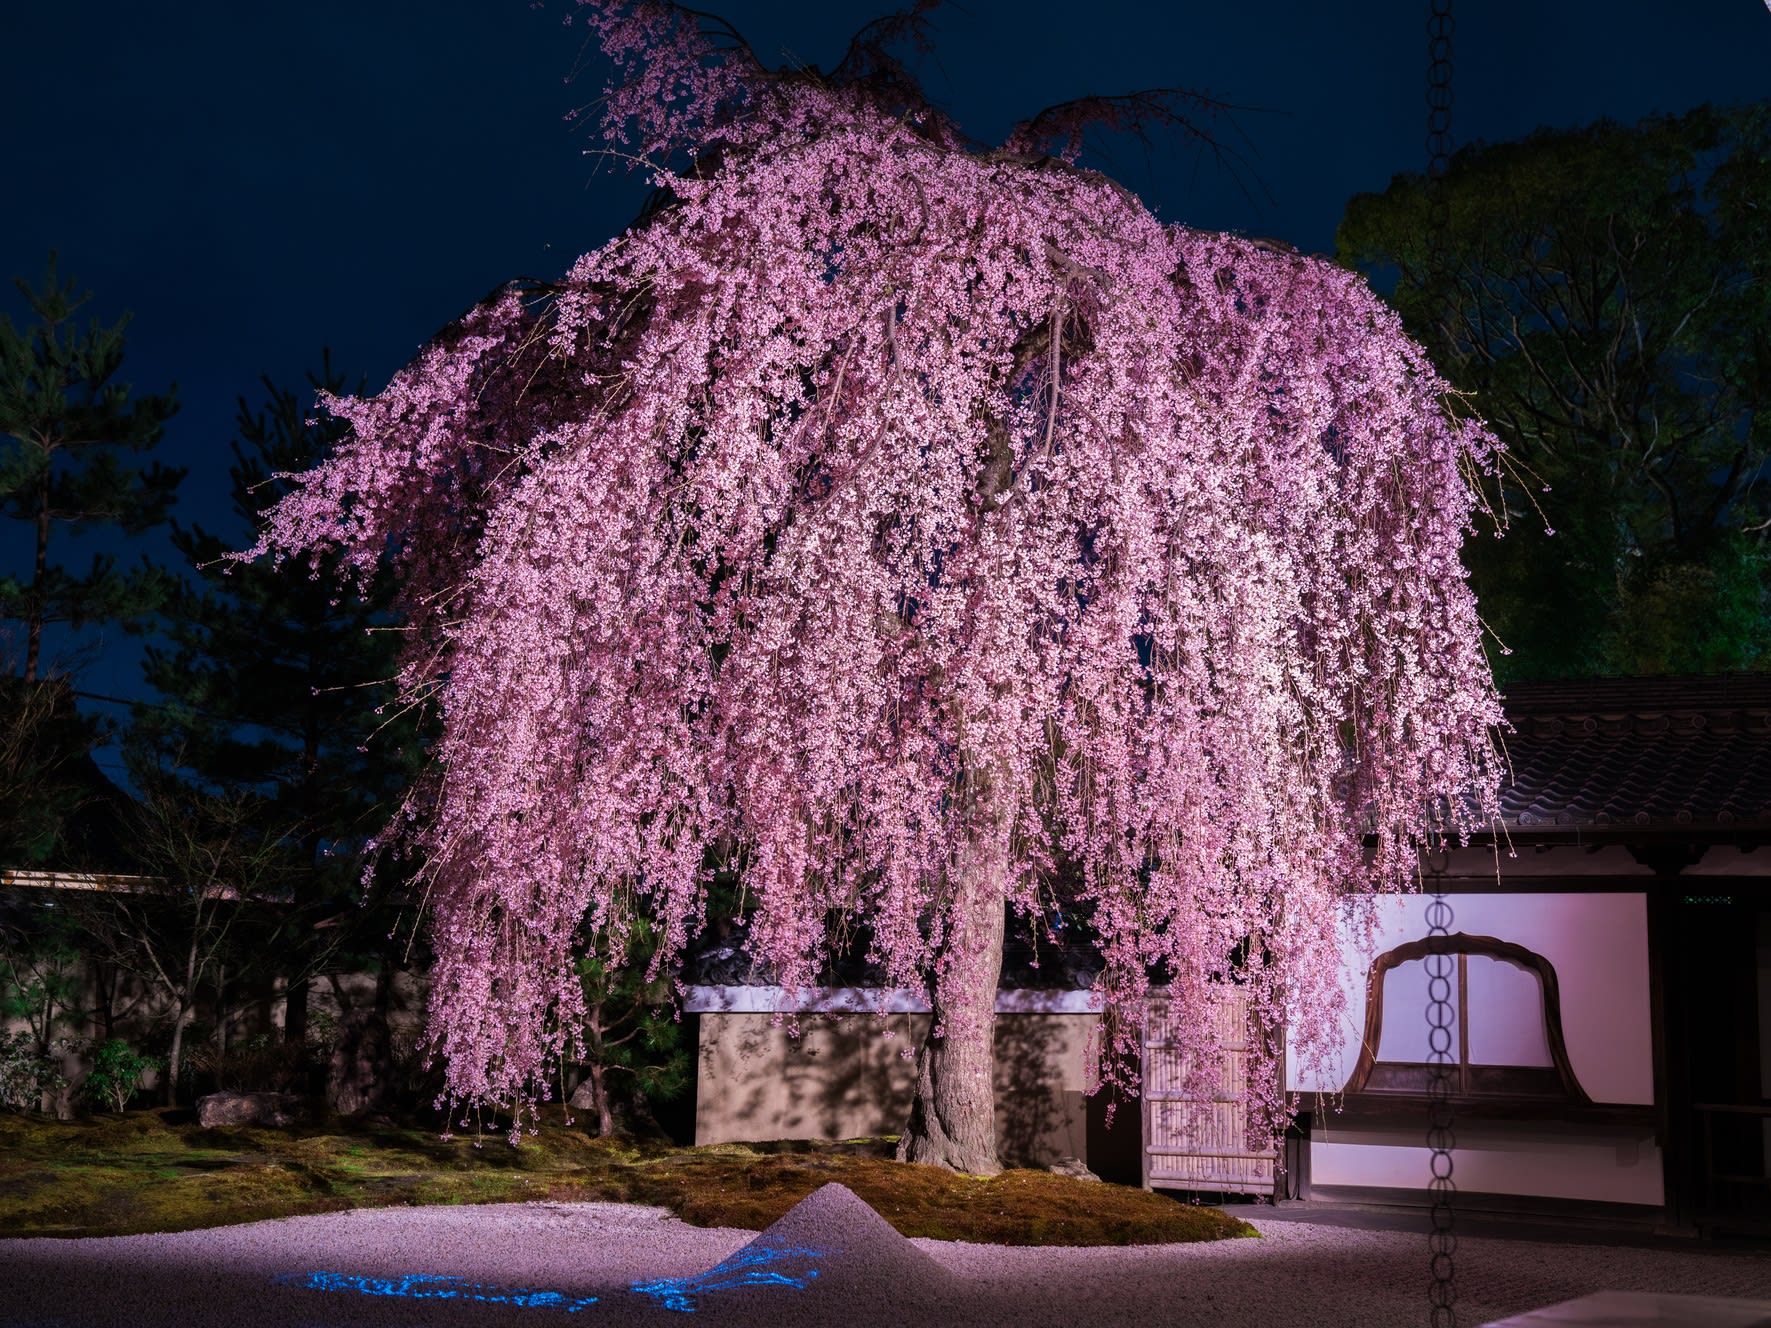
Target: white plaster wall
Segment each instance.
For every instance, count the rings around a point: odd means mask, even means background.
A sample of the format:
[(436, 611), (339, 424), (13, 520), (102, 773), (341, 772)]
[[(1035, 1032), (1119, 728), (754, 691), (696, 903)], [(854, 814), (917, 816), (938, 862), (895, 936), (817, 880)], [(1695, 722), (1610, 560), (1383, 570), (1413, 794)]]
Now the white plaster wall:
[[(695, 1140), (697, 1144), (803, 1138), (840, 1139), (897, 1133), (907, 1117), (914, 1080), (913, 1052), (927, 1031), (929, 1015), (915, 1012), (888, 1016), (810, 1012), (799, 1015), (797, 1034), (768, 1012), (702, 1012), (699, 1036)], [(1061, 1157), (1087, 1158), (1087, 1049), (1100, 1016), (1093, 1014), (1008, 1013), (999, 1015), (996, 1024), (995, 1090), (998, 1141), (1006, 1164), (1044, 1166)], [(1125, 1128), (1137, 1131), (1135, 1116)]]
[[(1556, 1122), (1465, 1122), (1457, 1124), (1458, 1147), (1453, 1152), (1453, 1177), (1459, 1191), (1648, 1205), (1664, 1204), (1663, 1159), (1650, 1127), (1598, 1127)], [(1431, 1153), (1422, 1143), (1422, 1132), (1339, 1130), (1331, 1117), (1311, 1134), (1311, 1185), (1377, 1187), (1422, 1191), (1430, 1174)]]

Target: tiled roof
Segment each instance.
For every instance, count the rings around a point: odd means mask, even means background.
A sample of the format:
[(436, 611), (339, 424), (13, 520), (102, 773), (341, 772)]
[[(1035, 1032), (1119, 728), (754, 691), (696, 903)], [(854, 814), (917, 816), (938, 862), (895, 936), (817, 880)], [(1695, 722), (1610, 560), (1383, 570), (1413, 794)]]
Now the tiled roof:
[(1516, 731), (1504, 739), (1513, 778), (1502, 788), (1502, 810), (1509, 829), (1521, 834), (1577, 830), (1602, 831), (1615, 838), (1639, 829), (1737, 834), (1771, 826), (1771, 674), (1743, 674), (1718, 677), (1602, 679), (1568, 683), (1516, 684), (1505, 691), (1506, 711)]

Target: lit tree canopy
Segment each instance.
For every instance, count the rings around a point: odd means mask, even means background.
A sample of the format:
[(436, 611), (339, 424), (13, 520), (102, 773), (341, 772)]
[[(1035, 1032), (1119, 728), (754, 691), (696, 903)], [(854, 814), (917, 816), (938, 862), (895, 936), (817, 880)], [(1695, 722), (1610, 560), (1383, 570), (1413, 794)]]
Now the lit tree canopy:
[[(1347, 892), (1404, 885), (1425, 835), (1462, 832), (1493, 803), (1487, 729), (1499, 716), (1458, 554), (1491, 436), (1445, 409), (1442, 381), (1359, 277), (1328, 264), (1158, 222), (1129, 191), (1038, 146), (1063, 120), (1033, 122), (997, 151), (968, 145), (867, 50), (832, 75), (765, 75), (741, 46), (711, 41), (686, 10), (646, 3), (595, 8), (591, 22), (620, 71), (606, 104), (609, 128), (653, 164), (662, 205), (553, 284), (512, 283), (466, 314), (374, 398), (328, 400), (354, 437), (279, 504), (253, 557), (339, 549), (365, 575), (391, 553), (403, 585), (406, 693), (439, 704), (444, 725), (429, 776), (397, 830), (422, 856), (437, 951), (432, 1027), (459, 1098), (508, 1101), (535, 1093), (580, 1011), (572, 948), (582, 923), (620, 930), (637, 909), (657, 920), (667, 963), (699, 925), (709, 844), (733, 850), (756, 908), (751, 945), (790, 988), (814, 980), (833, 920), (860, 918), (893, 982), (927, 986), (937, 1011), (922, 1078), (959, 1077), (938, 1052), (988, 1051), (1005, 905), (1031, 910), (1059, 871), (1075, 874), (1107, 961), (1102, 985), (1129, 1039), (1153, 967), (1194, 996), (1237, 963), (1269, 1025), (1299, 1012), (1306, 1033), (1335, 1018), (1334, 906)], [(957, 1136), (977, 1101), (911, 1129)], [(957, 1165), (994, 1164), (974, 1146), (924, 1154)]]

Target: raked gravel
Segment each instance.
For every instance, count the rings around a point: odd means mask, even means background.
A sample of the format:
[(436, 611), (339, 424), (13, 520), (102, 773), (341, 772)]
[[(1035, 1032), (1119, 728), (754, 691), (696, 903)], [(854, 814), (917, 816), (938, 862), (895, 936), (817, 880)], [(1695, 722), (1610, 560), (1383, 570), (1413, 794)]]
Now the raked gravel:
[[(1251, 1219), (1263, 1237), (1202, 1244), (1110, 1248), (1008, 1247), (903, 1239), (845, 1189), (834, 1185), (814, 1196), (766, 1233), (692, 1227), (655, 1208), (609, 1204), (539, 1204), (360, 1210), (175, 1234), (75, 1240), (0, 1240), (0, 1324), (50, 1328), (216, 1325), (228, 1328), (413, 1325), (683, 1325), (689, 1313), (704, 1322), (774, 1328), (827, 1324), (900, 1328), (925, 1323), (1030, 1328), (1120, 1325), (1309, 1325), (1377, 1328), (1426, 1322), (1425, 1235)], [(1458, 1247), (1459, 1323), (1475, 1325), (1605, 1288), (1771, 1299), (1771, 1251), (1636, 1248), (1468, 1237)]]

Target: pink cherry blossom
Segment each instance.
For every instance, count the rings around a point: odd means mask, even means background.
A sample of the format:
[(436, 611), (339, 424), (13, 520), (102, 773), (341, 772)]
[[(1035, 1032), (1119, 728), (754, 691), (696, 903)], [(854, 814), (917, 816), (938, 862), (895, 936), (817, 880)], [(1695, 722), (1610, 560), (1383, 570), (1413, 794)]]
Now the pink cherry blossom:
[(606, 103), (611, 137), (648, 160), (669, 201), (548, 286), (512, 285), (472, 309), (374, 397), (327, 400), (353, 438), (276, 507), (252, 556), (307, 557), (335, 547), (358, 572), (391, 557), (403, 579), (404, 692), (443, 720), (428, 772), (386, 838), (415, 854), (436, 950), (431, 1032), (458, 1101), (532, 1104), (569, 1045), (582, 998), (571, 965), (582, 929), (655, 918), (671, 965), (703, 921), (709, 844), (730, 846), (755, 909), (750, 944), (786, 987), (812, 985), (837, 921), (859, 918), (892, 983), (922, 986), (942, 952), (953, 873), (979, 845), (994, 845), (1007, 904), (1031, 912), (1070, 879), (1105, 953), (1109, 1066), (1134, 1046), (1150, 973), (1168, 975), (1192, 1046), (1211, 1046), (1203, 996), (1232, 966), (1268, 1030), (1294, 1025), (1293, 1056), (1319, 1055), (1342, 1016), (1335, 929), (1348, 896), (1410, 887), (1423, 841), (1465, 835), (1495, 812), (1497, 702), (1459, 552), (1496, 440), (1448, 400), (1445, 383), (1362, 278), (1325, 262), (1159, 221), (1124, 187), (1063, 160), (967, 147), (935, 113), (894, 111), (858, 84), (762, 76), (744, 52), (715, 50), (681, 9), (610, 2), (588, 16), (618, 72)]

